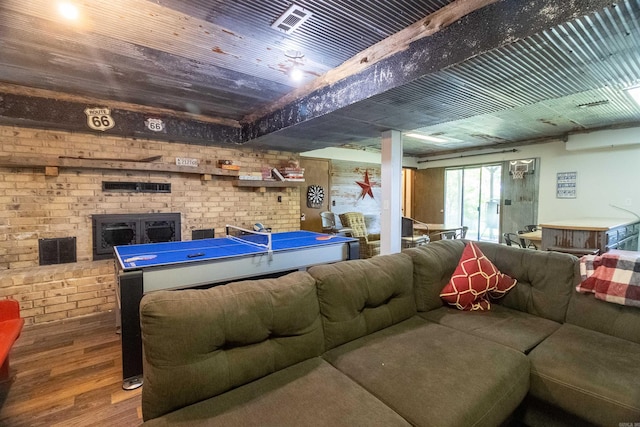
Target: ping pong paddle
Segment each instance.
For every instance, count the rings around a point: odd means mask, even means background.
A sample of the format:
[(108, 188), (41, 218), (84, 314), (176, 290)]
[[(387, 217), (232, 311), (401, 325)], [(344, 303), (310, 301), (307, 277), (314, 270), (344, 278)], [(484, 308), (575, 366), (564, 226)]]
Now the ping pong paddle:
[(316, 237), (316, 240), (328, 240), (336, 236), (333, 235), (324, 235)]
[(147, 260), (155, 259), (158, 256), (156, 255), (143, 255), (139, 256), (135, 256), (130, 258), (128, 258), (123, 261), (128, 263), (131, 262)]

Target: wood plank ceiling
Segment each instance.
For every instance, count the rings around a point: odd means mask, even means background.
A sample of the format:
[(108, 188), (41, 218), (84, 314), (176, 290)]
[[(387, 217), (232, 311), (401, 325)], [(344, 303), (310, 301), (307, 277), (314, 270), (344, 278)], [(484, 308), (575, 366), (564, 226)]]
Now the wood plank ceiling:
[[(250, 147), (298, 151), (334, 146), (378, 150), (380, 132), (391, 129), (439, 137), (446, 142), (428, 142), (404, 135), (405, 155), (423, 157), (484, 147), (503, 148), (555, 138), (574, 132), (640, 124), (640, 107), (633, 102), (626, 89), (640, 84), (640, 0), (609, 1), (599, 0), (438, 0), (342, 1), (300, 0), (294, 3), (313, 15), (289, 35), (270, 27), (291, 5), (290, 1), (172, 0), (88, 0), (77, 3), (80, 19), (69, 22), (59, 15), (57, 0), (3, 0), (0, 4), (0, 124), (90, 132), (84, 110), (89, 107), (109, 107), (117, 124), (108, 133), (217, 145), (244, 144)], [(161, 133), (151, 132), (143, 123), (149, 118), (160, 118), (167, 124)], [(290, 75), (295, 68), (301, 71), (302, 81), (294, 82)]]

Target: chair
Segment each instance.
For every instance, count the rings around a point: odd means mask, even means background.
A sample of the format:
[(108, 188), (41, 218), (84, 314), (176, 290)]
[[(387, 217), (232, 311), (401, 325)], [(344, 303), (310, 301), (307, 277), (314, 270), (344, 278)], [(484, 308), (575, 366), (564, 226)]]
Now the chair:
[[(526, 248), (538, 249), (537, 248), (537, 246), (527, 239), (520, 236), (518, 236), (520, 243), (521, 247)], [(516, 233), (519, 235), (530, 232), (525, 229), (526, 230), (521, 230)]]
[(322, 232), (329, 234), (337, 234), (346, 235), (350, 234), (352, 230), (349, 228), (344, 227), (340, 228), (337, 227), (335, 215), (333, 212), (328, 211), (320, 212), (320, 216), (322, 221)]
[(517, 233), (503, 233), (503, 239), (506, 244), (506, 245), (510, 246), (523, 247), (521, 243), (520, 244), (521, 240)]
[(360, 258), (369, 258), (380, 254), (380, 234), (369, 234), (366, 228), (365, 219), (363, 214), (359, 212), (348, 212), (339, 215), (340, 220), (343, 225), (351, 229), (351, 236), (359, 240), (360, 248)]
[[(441, 240), (454, 239), (462, 239), (466, 238), (466, 236), (468, 229), (467, 225), (462, 227), (458, 228), (440, 232), (431, 235), (436, 236)], [(433, 239), (436, 240), (438, 239)]]
[(430, 239), (427, 235), (415, 235), (414, 228), (414, 219), (406, 217), (402, 217), (402, 228), (401, 232), (402, 240), (402, 248), (409, 248), (422, 245), (428, 243)]

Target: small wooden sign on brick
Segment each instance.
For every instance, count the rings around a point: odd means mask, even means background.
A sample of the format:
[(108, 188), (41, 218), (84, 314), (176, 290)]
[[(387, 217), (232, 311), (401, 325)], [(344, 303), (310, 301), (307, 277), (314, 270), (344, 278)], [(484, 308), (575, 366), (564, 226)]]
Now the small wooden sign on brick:
[(193, 158), (185, 158), (177, 157), (176, 160), (176, 164), (177, 166), (198, 167), (198, 160)]

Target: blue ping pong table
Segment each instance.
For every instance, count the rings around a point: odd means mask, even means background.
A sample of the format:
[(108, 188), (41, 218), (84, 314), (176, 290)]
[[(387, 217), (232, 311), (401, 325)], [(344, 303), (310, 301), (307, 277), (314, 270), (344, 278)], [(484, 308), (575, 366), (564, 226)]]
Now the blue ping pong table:
[(232, 281), (299, 270), (315, 265), (359, 258), (359, 241), (353, 238), (303, 231), (292, 231), (279, 233), (270, 233), (271, 243), (270, 249), (228, 236), (220, 238), (173, 242), (120, 246), (114, 248), (116, 265), (118, 321), (120, 325), (122, 348), (123, 378), (123, 389), (134, 389), (142, 384), (142, 347), (139, 320), (139, 303), (145, 293), (161, 290), (180, 289), (227, 283)]

